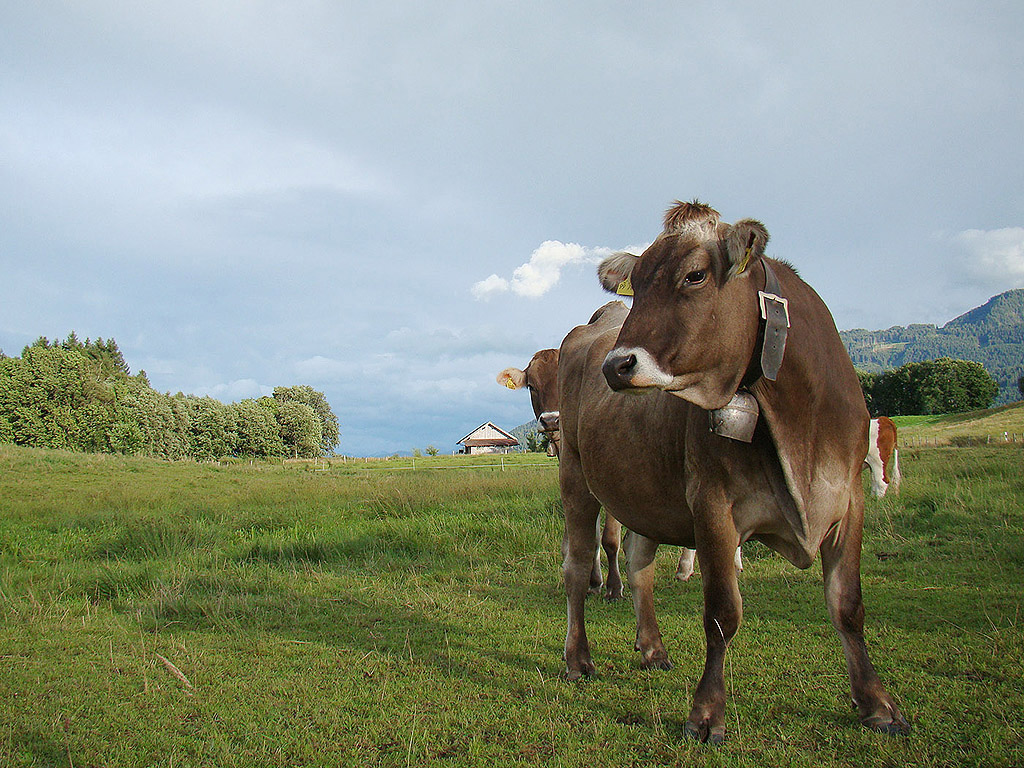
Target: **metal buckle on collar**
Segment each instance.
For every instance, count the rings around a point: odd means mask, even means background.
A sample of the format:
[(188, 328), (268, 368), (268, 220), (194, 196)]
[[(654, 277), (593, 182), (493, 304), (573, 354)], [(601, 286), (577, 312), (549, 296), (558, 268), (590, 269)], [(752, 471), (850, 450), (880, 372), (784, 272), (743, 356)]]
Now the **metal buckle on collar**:
[(773, 302), (774, 304), (781, 305), (786, 322), (786, 327), (790, 328), (790, 322), (788, 304), (788, 299), (762, 290), (758, 292), (761, 318), (767, 321), (769, 317), (767, 302)]

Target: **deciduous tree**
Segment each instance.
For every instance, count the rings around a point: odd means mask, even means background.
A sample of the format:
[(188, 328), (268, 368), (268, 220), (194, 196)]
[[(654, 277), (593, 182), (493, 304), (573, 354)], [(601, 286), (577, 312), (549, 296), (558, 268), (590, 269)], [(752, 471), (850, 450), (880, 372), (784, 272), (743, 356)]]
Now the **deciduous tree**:
[(896, 369), (877, 375), (867, 396), (872, 415), (919, 415), (953, 413), (988, 408), (998, 392), (997, 384), (981, 364), (969, 361), (940, 358), (932, 361), (909, 363)]

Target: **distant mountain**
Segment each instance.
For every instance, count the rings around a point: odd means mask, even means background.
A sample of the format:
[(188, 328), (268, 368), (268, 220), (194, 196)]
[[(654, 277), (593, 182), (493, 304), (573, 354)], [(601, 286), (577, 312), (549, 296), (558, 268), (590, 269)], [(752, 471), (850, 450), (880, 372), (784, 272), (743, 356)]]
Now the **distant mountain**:
[(536, 419), (518, 426), (508, 431), (518, 439), (521, 447), (525, 449), (527, 443), (527, 439), (530, 433), (538, 432), (539, 425)]
[(878, 331), (856, 329), (839, 332), (856, 368), (866, 372), (879, 372), (899, 367), (910, 362), (919, 362), (944, 357), (974, 361), (982, 364), (1000, 386), (995, 405), (1020, 400), (1017, 379), (1024, 373), (1024, 289), (1016, 289), (995, 296), (982, 306), (975, 308), (940, 327), (929, 324), (913, 324), (906, 327), (898, 326)]

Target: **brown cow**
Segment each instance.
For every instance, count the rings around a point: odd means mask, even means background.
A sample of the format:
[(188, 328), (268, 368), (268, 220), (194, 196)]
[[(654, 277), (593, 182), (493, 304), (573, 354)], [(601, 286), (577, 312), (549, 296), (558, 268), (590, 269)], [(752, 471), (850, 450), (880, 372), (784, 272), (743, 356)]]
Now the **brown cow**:
[[(497, 383), (510, 389), (517, 390), (527, 386), (530, 393), (532, 406), (541, 431), (548, 437), (547, 455), (554, 457), (558, 455), (558, 443), (560, 439), (557, 375), (559, 350), (546, 348), (535, 353), (525, 370), (509, 366), (497, 375)], [(622, 584), (618, 566), (618, 554), (621, 547), (621, 525), (606, 513), (601, 542), (610, 564), (607, 599), (617, 599), (622, 597)], [(685, 547), (678, 561), (675, 579), (687, 582), (694, 573), (696, 551)], [(598, 592), (602, 585), (599, 557), (591, 578), (591, 592)], [(735, 563), (738, 570), (743, 571), (741, 548), (737, 547), (735, 555)], [(602, 308), (590, 319), (592, 323), (608, 306)], [(624, 305), (617, 302), (624, 310)]]
[[(527, 387), (530, 393), (532, 406), (541, 431), (548, 436), (548, 456), (557, 456), (560, 437), (559, 422), (559, 404), (557, 380), (559, 351), (555, 349), (544, 349), (535, 353), (524, 371), (510, 366), (497, 375), (497, 381), (500, 385), (515, 390)], [(621, 546), (621, 524), (612, 516), (606, 513), (601, 538), (601, 544), (609, 563), (605, 597), (610, 600), (623, 598), (623, 586), (619, 566), (619, 553)], [(604, 583), (599, 554), (595, 549), (589, 588), (591, 592), (600, 592)]]
[(527, 387), (530, 394), (532, 406), (541, 432), (548, 437), (548, 456), (557, 456), (557, 446), (559, 438), (558, 423), (559, 414), (557, 381), (558, 349), (543, 349), (534, 354), (525, 370), (512, 367), (504, 369), (497, 377), (497, 383), (515, 391)]
[[(564, 569), (568, 608), (565, 658), (569, 677), (595, 673), (584, 625), (584, 601), (593, 549), (595, 516), (602, 505), (625, 525), (652, 541), (697, 548), (703, 571), (706, 662), (685, 727), (689, 736), (717, 743), (725, 737), (724, 655), (743, 613), (732, 552), (743, 540), (758, 539), (803, 569), (810, 566), (816, 551), (821, 553), (827, 606), (845, 652), (854, 703), (864, 726), (888, 733), (906, 733), (910, 728), (871, 665), (865, 644), (859, 567), (863, 517), (862, 465), (867, 452), (868, 416), (858, 380), (826, 306), (787, 264), (763, 257), (769, 233), (754, 219), (723, 225), (714, 209), (696, 203), (680, 204), (666, 215), (666, 231), (639, 257), (623, 253), (607, 258), (598, 269), (603, 285), (610, 290), (632, 288), (635, 304), (621, 325), (602, 319), (571, 331), (561, 346), (559, 370), (561, 444), (560, 477), (567, 541)], [(761, 414), (746, 442), (718, 434), (708, 427), (729, 422), (730, 405), (742, 387)], [(632, 557), (639, 581), (650, 580), (652, 555), (641, 541)]]
[[(872, 490), (877, 498), (882, 498), (890, 487), (897, 494), (902, 478), (899, 466), (899, 458), (897, 446), (897, 427), (890, 418), (883, 416), (871, 420), (869, 428), (869, 447), (865, 462), (871, 471)], [(891, 458), (892, 473), (889, 472)]]

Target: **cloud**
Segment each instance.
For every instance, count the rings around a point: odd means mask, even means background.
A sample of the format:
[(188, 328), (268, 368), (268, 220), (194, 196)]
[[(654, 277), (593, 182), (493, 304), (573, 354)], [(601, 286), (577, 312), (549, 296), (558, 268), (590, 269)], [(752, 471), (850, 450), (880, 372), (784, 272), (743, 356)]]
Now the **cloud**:
[(477, 300), (486, 299), (495, 294), (507, 292), (510, 288), (510, 284), (508, 280), (500, 277), (496, 274), (491, 274), (489, 277), (474, 284), (471, 289), (472, 294)]
[(588, 248), (575, 243), (565, 243), (555, 240), (550, 240), (542, 243), (532, 254), (528, 262), (521, 265), (515, 269), (510, 280), (506, 279), (494, 274), (485, 279), (474, 284), (471, 289), (472, 294), (477, 300), (488, 299), (494, 294), (510, 292), (523, 297), (538, 298), (544, 295), (558, 283), (563, 269), (568, 266), (597, 263), (613, 251), (609, 248)]
[(1012, 227), (993, 230), (983, 230), (971, 229), (963, 231), (954, 236), (954, 241), (967, 253), (969, 260), (966, 264), (970, 278), (984, 285), (1009, 286), (1015, 288), (1024, 287), (1024, 227)]

